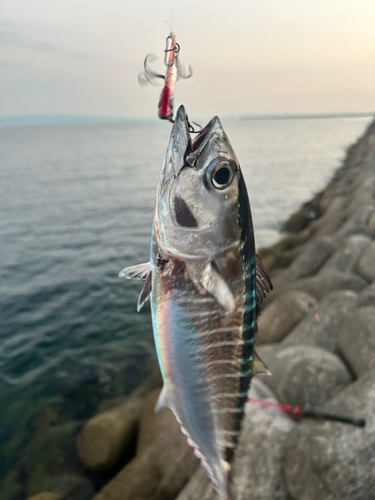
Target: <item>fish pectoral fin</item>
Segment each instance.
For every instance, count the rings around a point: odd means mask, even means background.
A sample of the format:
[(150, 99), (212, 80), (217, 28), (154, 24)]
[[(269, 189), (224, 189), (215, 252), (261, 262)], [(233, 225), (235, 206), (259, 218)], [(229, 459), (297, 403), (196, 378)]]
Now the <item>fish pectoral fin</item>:
[(137, 265), (124, 268), (119, 274), (119, 277), (127, 279), (148, 280), (147, 279), (152, 270), (152, 264), (149, 262), (145, 263), (144, 263)]
[(253, 374), (256, 375), (268, 375), (268, 376), (272, 375), (272, 374), (266, 365), (261, 359), (255, 350), (254, 349), (253, 360)]
[(258, 255), (256, 255), (256, 305), (257, 315), (261, 314), (260, 313), (260, 306), (267, 294), (273, 289), (273, 285)]
[(152, 272), (149, 272), (139, 297), (137, 307), (137, 311), (139, 312), (142, 308), (144, 304), (149, 298), (151, 293), (152, 285)]
[(204, 288), (209, 292), (226, 311), (228, 314), (234, 311), (236, 306), (235, 301), (233, 294), (224, 278), (220, 273), (218, 268), (214, 262), (210, 262), (206, 266), (203, 274), (201, 283)]
[(225, 309), (226, 313), (230, 313), (234, 311), (236, 306), (234, 297), (228, 285), (222, 275), (221, 275), (217, 265), (212, 260), (198, 263), (196, 262), (187, 263), (187, 270), (190, 277), (196, 286), (200, 289), (204, 289), (214, 297), (221, 306)]
[(157, 413), (163, 409), (169, 409), (173, 411), (173, 401), (168, 389), (164, 384), (163, 387), (155, 407), (155, 413)]

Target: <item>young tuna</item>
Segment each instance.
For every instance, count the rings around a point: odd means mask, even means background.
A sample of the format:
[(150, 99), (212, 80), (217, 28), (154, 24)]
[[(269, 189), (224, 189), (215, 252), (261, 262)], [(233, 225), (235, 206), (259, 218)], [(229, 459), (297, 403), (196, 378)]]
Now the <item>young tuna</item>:
[(272, 286), (263, 267), (255, 255), (253, 229), (247, 191), (237, 158), (218, 118), (213, 118), (192, 143), (188, 131), (188, 122), (183, 105), (178, 110), (166, 156), (159, 179), (152, 237), (150, 263), (123, 269), (121, 277), (146, 280), (139, 299), (138, 310), (151, 295), (152, 318), (156, 347), (164, 384), (156, 409), (171, 408), (189, 441), (207, 469), (222, 500), (230, 500), (229, 485), (230, 470), (253, 370), (256, 317), (259, 303)]

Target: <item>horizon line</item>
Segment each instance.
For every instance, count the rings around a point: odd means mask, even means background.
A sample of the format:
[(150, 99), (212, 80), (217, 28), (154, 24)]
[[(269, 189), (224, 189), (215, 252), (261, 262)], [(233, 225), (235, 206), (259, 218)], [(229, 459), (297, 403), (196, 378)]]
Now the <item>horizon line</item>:
[[(49, 114), (38, 114), (8, 115), (0, 116), (0, 127), (63, 125), (108, 124), (139, 122), (145, 122), (155, 120), (160, 121), (155, 117), (119, 117), (100, 115), (89, 115), (53, 113)], [(338, 118), (375, 117), (375, 111), (370, 111), (366, 112), (330, 112), (298, 113), (287, 112), (283, 113), (270, 113), (230, 115), (223, 116), (222, 119), (257, 120), (279, 120), (302, 119), (323, 119)]]

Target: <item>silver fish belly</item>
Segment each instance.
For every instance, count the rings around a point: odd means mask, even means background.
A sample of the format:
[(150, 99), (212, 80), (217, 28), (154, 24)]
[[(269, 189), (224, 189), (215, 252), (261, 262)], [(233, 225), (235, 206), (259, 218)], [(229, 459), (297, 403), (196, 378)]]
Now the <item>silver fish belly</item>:
[(253, 368), (257, 310), (264, 295), (273, 287), (255, 253), (252, 219), (246, 188), (237, 159), (218, 119), (214, 118), (192, 143), (188, 134), (188, 124), (184, 109), (180, 107), (172, 132), (170, 143), (159, 180), (152, 240), (150, 263), (124, 269), (119, 275), (128, 278), (147, 279), (139, 301), (139, 308), (150, 295), (154, 336), (158, 358), (164, 381), (164, 387), (157, 405), (157, 410), (166, 407), (172, 410), (213, 481), (221, 500), (230, 500), (230, 470), (239, 434)]

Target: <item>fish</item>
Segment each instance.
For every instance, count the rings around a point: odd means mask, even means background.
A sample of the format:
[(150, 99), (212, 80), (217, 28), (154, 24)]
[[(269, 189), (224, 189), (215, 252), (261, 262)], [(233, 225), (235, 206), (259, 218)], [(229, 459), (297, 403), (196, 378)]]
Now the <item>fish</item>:
[(159, 74), (152, 70), (148, 65), (158, 59), (152, 54), (147, 55), (144, 62), (144, 71), (139, 74), (138, 79), (140, 85), (144, 86), (148, 84), (154, 85), (157, 79), (163, 79), (164, 83), (162, 91), (160, 95), (158, 106), (158, 118), (173, 122), (174, 106), (174, 90), (177, 79), (182, 78), (186, 79), (192, 77), (192, 71), (190, 65), (187, 72), (179, 61), (178, 56), (181, 48), (177, 42), (176, 35), (171, 31), (166, 40), (166, 45), (164, 63), (167, 69), (165, 75)]
[(155, 344), (164, 384), (155, 409), (169, 408), (173, 412), (188, 440), (210, 476), (221, 500), (231, 500), (231, 469), (245, 408), (251, 378), (257, 372), (268, 371), (254, 350), (257, 317), (262, 300), (272, 288), (272, 284), (263, 265), (255, 253), (254, 232), (248, 195), (238, 159), (218, 117), (214, 117), (192, 142), (189, 132), (189, 123), (184, 106), (179, 106), (158, 183), (149, 262), (125, 268), (120, 273), (120, 277), (144, 280), (144, 285), (138, 300), (138, 311), (150, 297)]

